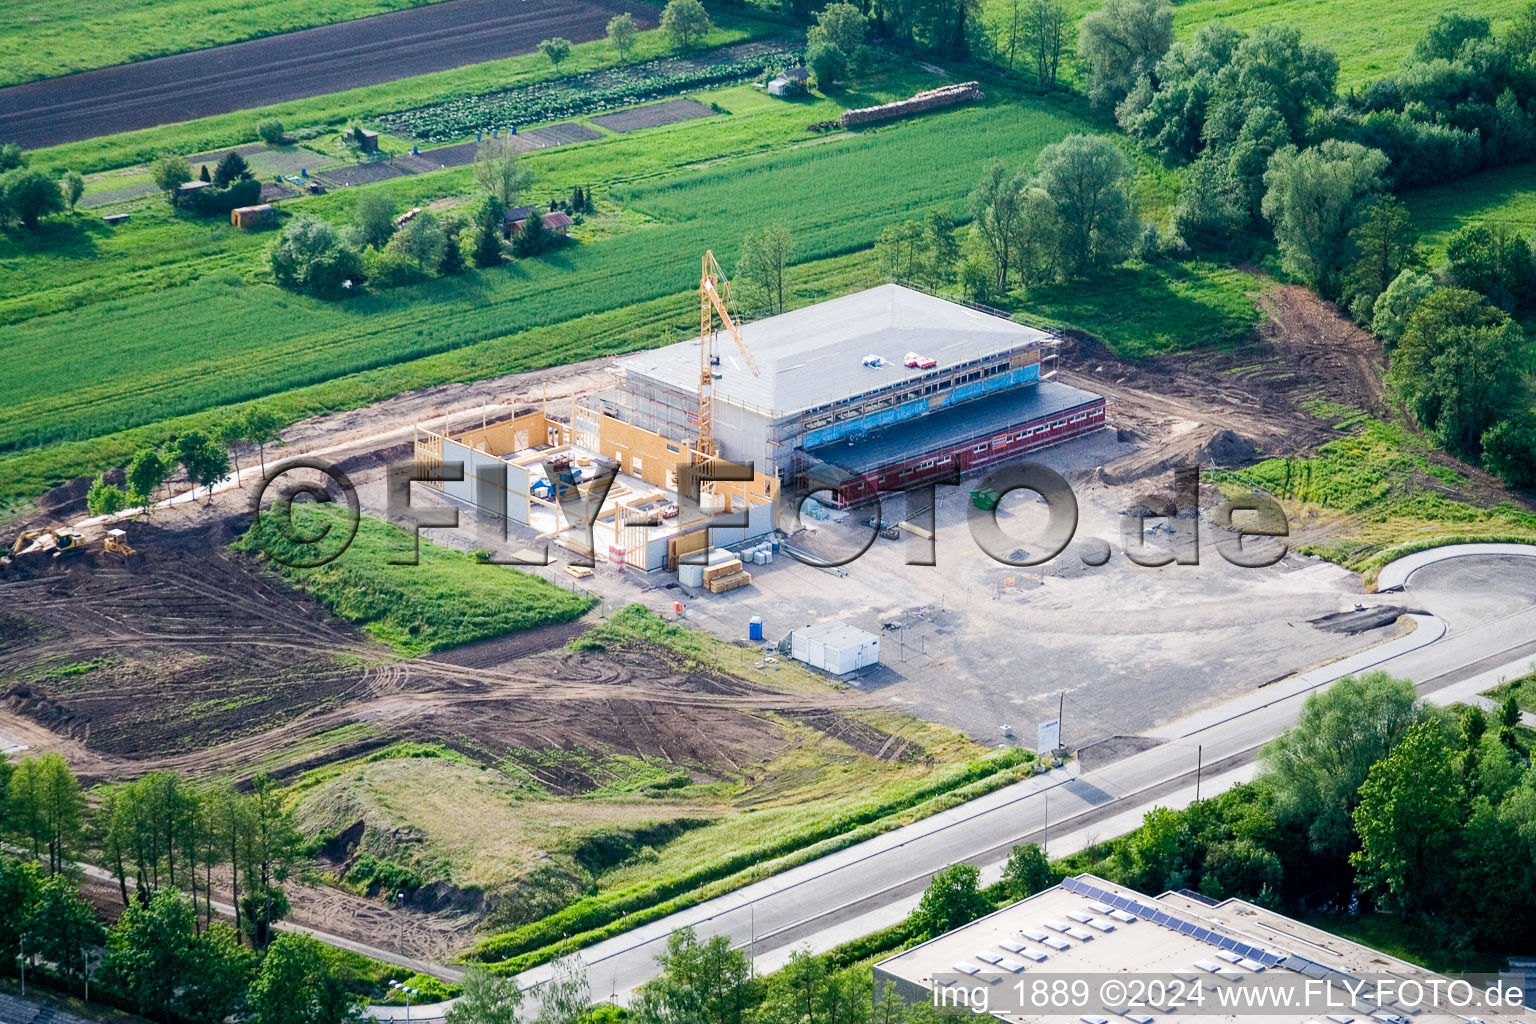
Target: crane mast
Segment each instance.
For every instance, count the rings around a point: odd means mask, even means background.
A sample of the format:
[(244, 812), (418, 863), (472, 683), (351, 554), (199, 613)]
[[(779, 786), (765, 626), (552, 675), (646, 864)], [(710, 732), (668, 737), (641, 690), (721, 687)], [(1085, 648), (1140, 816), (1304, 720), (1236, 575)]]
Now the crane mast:
[(700, 337), (701, 361), (699, 395), (699, 436), (697, 450), (705, 456), (713, 456), (715, 452), (712, 431), (712, 402), (713, 368), (715, 360), (716, 316), (728, 330), (747, 367), (756, 377), (760, 372), (728, 310), (729, 286), (711, 250), (703, 254), (700, 290), (701, 324)]

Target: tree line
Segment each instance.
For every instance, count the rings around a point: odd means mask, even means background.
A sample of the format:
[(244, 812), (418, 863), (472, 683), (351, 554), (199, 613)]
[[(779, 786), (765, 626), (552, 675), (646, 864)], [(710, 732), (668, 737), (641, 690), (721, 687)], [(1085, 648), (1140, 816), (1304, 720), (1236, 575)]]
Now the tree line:
[[(310, 936), (274, 932), (274, 926), (289, 910), (284, 884), (300, 862), (304, 846), (271, 780), (258, 776), (247, 793), (227, 786), (195, 785), (171, 772), (154, 772), (135, 780), (84, 792), (62, 756), (44, 753), (13, 763), (0, 756), (0, 962), (6, 970), (50, 975), (67, 989), (94, 993), (156, 1020), (219, 1024), (234, 1015), (262, 1024), (341, 1024), (358, 1018), (358, 999), (339, 979), (328, 950)], [(113, 926), (104, 929), (93, 906), (79, 894), (78, 880), (91, 868), (85, 862), (98, 864), (116, 886), (124, 909)], [(233, 926), (217, 918), (215, 894), (233, 904)]]
[[(280, 441), (279, 432), (281, 421), (274, 411), (264, 406), (252, 406), (240, 413), (225, 417), (211, 431), (189, 430), (160, 445), (152, 445), (137, 450), (123, 471), (123, 483), (109, 483), (105, 473), (97, 476), (87, 494), (87, 506), (92, 515), (111, 515), (135, 507), (149, 508), (157, 501), (170, 496), (166, 481), (180, 468), (194, 488), (205, 487), (211, 499), (213, 485), (228, 476), (232, 467), (231, 451), (237, 444), (248, 443), (258, 446), (261, 472), (265, 474), (265, 447)], [(234, 468), (238, 481), (240, 470), (236, 464)]]

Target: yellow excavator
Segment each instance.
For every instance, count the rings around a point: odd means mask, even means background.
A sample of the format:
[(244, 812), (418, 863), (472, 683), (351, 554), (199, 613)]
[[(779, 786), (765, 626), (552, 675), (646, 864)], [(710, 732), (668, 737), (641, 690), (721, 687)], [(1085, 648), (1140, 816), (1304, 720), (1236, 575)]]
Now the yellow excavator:
[(18, 555), (35, 547), (42, 548), (51, 547), (55, 556), (79, 550), (83, 543), (82, 534), (77, 529), (67, 527), (44, 527), (22, 531), (13, 543), (11, 550), (12, 555)]

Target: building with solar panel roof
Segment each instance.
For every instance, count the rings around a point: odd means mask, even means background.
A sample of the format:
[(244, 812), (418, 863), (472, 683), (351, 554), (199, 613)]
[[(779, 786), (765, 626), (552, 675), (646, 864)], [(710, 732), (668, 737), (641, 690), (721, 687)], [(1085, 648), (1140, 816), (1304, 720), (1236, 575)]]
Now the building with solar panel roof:
[[(1218, 901), (1185, 890), (1151, 897), (1086, 873), (875, 964), (876, 1000), (892, 989), (908, 1003), (926, 1002), (963, 1013), (986, 1014), (1009, 1022), (1065, 1022), (1079, 1024), (1170, 1024), (1175, 1021), (1288, 1021), (1297, 1024), (1511, 1024), (1536, 1021), (1524, 1008), (1430, 1006), (1412, 998), (1417, 986), (1428, 996), (1437, 980), (1444, 990), (1447, 978), (1241, 899)], [(1052, 991), (1065, 991), (1062, 1004), (1052, 1004)], [(1084, 1000), (1069, 988), (1081, 981)]]

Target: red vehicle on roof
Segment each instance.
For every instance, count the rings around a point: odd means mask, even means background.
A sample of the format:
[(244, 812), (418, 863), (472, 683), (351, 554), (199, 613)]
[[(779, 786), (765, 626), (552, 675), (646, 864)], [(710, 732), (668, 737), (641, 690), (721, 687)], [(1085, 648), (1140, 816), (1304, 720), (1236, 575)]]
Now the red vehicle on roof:
[(904, 365), (909, 368), (931, 369), (937, 367), (937, 362), (934, 358), (921, 355), (915, 352), (908, 352), (905, 357), (904, 361)]

